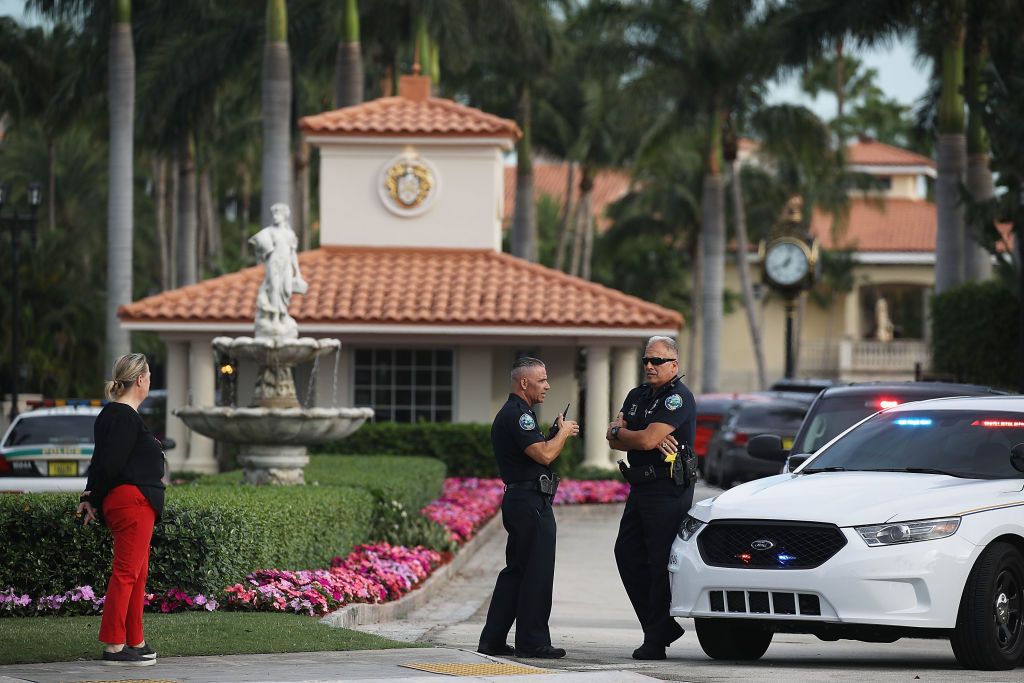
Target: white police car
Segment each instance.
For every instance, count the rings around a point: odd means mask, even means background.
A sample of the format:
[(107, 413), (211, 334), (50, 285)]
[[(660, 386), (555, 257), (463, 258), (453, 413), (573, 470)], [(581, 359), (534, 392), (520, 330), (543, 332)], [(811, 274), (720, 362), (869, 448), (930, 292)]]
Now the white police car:
[(100, 405), (65, 405), (57, 407), (44, 407), (21, 413), (14, 419), (0, 441), (0, 491), (28, 491), (83, 490), (94, 447), (93, 424), (101, 409)]
[(758, 659), (765, 653), (775, 632), (813, 633), (825, 641), (843, 638), (892, 643), (902, 637), (949, 638), (956, 658), (966, 668), (1003, 671), (1022, 665), (1024, 652), (1024, 396), (935, 399), (901, 405), (872, 415), (833, 439), (794, 472), (753, 481), (696, 504), (682, 524), (670, 556), (673, 616), (695, 618), (697, 636), (706, 654), (717, 659)]

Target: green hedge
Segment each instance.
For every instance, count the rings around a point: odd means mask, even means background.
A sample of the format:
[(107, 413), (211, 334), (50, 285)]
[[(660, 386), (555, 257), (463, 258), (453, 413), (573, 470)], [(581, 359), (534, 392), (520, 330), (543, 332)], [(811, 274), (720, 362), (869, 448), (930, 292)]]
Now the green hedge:
[[(157, 593), (176, 586), (192, 593), (219, 591), (257, 568), (301, 568), (326, 567), (333, 556), (347, 554), (355, 544), (370, 540), (378, 502), (370, 491), (345, 486), (276, 488), (260, 487), (181, 486), (168, 488), (166, 510), (153, 535), (148, 588)], [(109, 531), (96, 524), (83, 529), (74, 524), (73, 513), (78, 497), (72, 494), (0, 495), (0, 526), (4, 531), (4, 552), (0, 553), (0, 588), (12, 586), (36, 596), (63, 592), (75, 586), (90, 585), (104, 593), (113, 551)]]
[[(445, 464), (436, 459), (427, 457), (354, 456), (334, 456), (312, 455), (305, 471), (307, 486), (350, 486), (367, 489), (382, 501), (397, 501), (406, 508), (418, 511), (441, 495), (445, 474)], [(242, 476), (240, 469), (200, 478), (193, 482), (200, 486), (231, 486), (241, 482)]]
[(934, 296), (932, 302), (933, 327), (932, 336), (933, 370), (937, 373), (948, 376), (957, 381), (1015, 389), (1016, 380), (1021, 376), (1022, 360), (1018, 354), (1018, 317), (1020, 304), (1012, 291), (998, 280), (963, 285)]
[[(399, 423), (382, 422), (364, 424), (358, 431), (343, 440), (318, 446), (317, 451), (324, 454), (357, 455), (368, 453), (386, 455), (427, 456), (439, 459), (447, 466), (448, 477), (498, 477), (498, 471), (490, 440), (490, 425), (477, 423)], [(570, 473), (582, 459), (581, 440), (571, 439), (562, 455), (556, 461), (553, 469), (564, 476)]]

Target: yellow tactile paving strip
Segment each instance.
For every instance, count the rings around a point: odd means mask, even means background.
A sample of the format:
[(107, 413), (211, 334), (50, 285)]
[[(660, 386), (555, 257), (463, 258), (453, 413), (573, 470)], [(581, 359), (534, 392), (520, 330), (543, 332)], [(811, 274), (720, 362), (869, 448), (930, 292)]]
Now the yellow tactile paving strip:
[(441, 674), (456, 676), (503, 676), (547, 674), (555, 672), (547, 670), (514, 664), (494, 663), (411, 663), (402, 665), (403, 667)]

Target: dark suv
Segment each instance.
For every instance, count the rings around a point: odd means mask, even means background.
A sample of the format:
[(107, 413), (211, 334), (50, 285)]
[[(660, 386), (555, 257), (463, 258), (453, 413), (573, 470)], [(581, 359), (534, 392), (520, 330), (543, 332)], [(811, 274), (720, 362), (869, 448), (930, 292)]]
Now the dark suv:
[(936, 382), (870, 382), (835, 386), (823, 390), (812, 403), (793, 441), (791, 448), (786, 448), (780, 437), (767, 435), (750, 440), (747, 451), (754, 457), (782, 462), (792, 453), (795, 457), (788, 463), (788, 469), (795, 469), (805, 459), (848, 428), (876, 412), (907, 402), (946, 397), (967, 396), (1004, 395), (1008, 392), (978, 385)]

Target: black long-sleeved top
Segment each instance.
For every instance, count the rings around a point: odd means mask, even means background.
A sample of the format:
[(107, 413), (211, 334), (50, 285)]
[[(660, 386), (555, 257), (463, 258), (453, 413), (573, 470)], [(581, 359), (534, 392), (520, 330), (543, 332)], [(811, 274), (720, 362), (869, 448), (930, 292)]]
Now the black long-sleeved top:
[(101, 411), (94, 423), (95, 448), (91, 461), (86, 488), (90, 492), (89, 501), (98, 512), (102, 510), (103, 498), (115, 487), (124, 484), (134, 484), (150, 503), (159, 518), (163, 510), (165, 489), (163, 481), (165, 458), (160, 442), (153, 436), (136, 410), (124, 403), (110, 402)]

